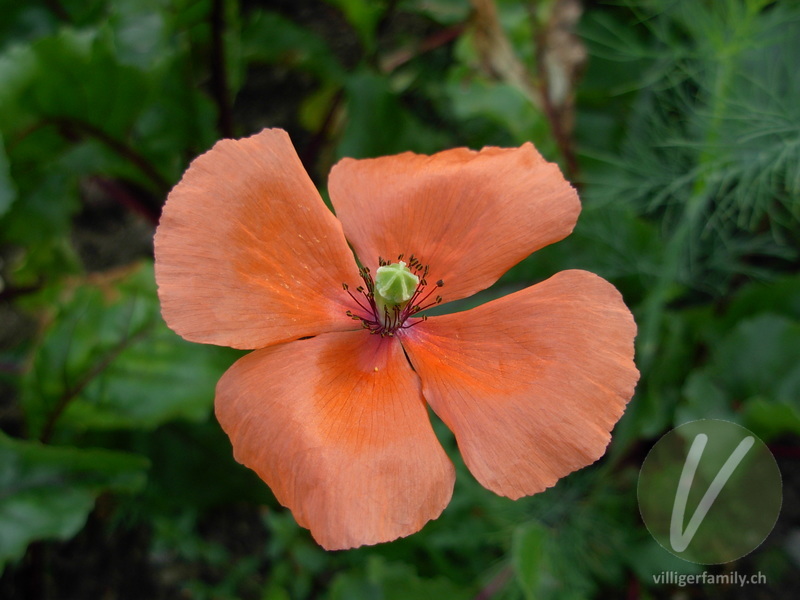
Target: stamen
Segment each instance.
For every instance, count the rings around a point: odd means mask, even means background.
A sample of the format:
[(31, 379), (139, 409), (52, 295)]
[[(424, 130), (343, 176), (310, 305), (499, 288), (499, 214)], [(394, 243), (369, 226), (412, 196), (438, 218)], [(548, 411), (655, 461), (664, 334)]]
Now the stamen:
[[(430, 299), (445, 282), (441, 279), (437, 280), (433, 286), (429, 286), (427, 279), (430, 267), (421, 263), (417, 257), (411, 254), (407, 265), (402, 260), (405, 255), (400, 253), (397, 263), (391, 263), (379, 256), (378, 261), (379, 266), (393, 269), (392, 273), (401, 273), (405, 268), (406, 277), (413, 277), (417, 282), (412, 291), (404, 292), (397, 297), (388, 299), (384, 296), (376, 297), (376, 283), (368, 267), (362, 267), (358, 270), (364, 284), (357, 287), (354, 294), (346, 283), (342, 284), (344, 290), (353, 300), (363, 314), (347, 310), (346, 315), (352, 319), (361, 321), (362, 328), (369, 330), (371, 334), (377, 334), (383, 337), (393, 337), (397, 330), (410, 328), (426, 320), (428, 316), (417, 314), (442, 302), (442, 298), (439, 294)], [(382, 277), (381, 286), (387, 286), (382, 270), (377, 274)]]

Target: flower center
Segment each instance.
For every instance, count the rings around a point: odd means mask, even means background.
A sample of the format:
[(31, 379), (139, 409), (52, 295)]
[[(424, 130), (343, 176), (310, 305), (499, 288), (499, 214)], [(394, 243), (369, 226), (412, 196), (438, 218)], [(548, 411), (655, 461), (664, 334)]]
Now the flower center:
[(343, 284), (344, 289), (361, 309), (358, 314), (349, 310), (345, 313), (355, 320), (360, 320), (364, 328), (382, 336), (393, 336), (398, 329), (406, 329), (426, 319), (426, 315), (421, 315), (412, 321), (408, 320), (420, 312), (442, 302), (442, 297), (437, 295), (433, 300), (427, 302), (436, 289), (444, 285), (442, 280), (437, 281), (434, 288), (424, 293), (427, 286), (428, 265), (422, 265), (412, 254), (407, 265), (404, 261), (402, 253), (394, 264), (379, 258), (379, 265), (374, 280), (368, 267), (363, 267), (358, 270), (365, 284), (355, 289), (360, 296), (352, 294), (347, 284)]
[(377, 270), (374, 282), (374, 298), (379, 315), (390, 313), (396, 307), (403, 308), (414, 294), (420, 282), (420, 278), (409, 270), (404, 261), (399, 262), (380, 266)]

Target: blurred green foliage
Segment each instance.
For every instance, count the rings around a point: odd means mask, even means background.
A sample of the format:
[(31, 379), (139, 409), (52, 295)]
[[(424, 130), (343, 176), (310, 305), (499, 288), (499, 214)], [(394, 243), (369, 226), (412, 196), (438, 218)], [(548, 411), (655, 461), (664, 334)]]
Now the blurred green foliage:
[[(117, 580), (111, 598), (152, 598), (241, 599), (550, 598), (667, 597), (669, 586), (654, 586), (653, 573), (699, 571), (658, 547), (637, 518), (635, 476), (647, 450), (662, 432), (687, 420), (718, 417), (740, 422), (790, 457), (783, 468), (795, 471), (800, 430), (800, 144), (800, 4), (765, 0), (580, 2), (503, 0), (318, 0), (261, 2), (244, 0), (0, 0), (0, 427), (0, 596), (11, 598), (99, 597)], [(580, 187), (585, 207), (575, 234), (514, 267), (499, 284), (470, 302), (481, 302), (569, 267), (592, 270), (616, 283), (638, 318), (641, 383), (604, 460), (535, 497), (511, 503), (479, 487), (460, 461), (452, 436), (438, 424), (441, 438), (457, 465), (458, 481), (452, 505), (419, 534), (378, 547), (331, 554), (318, 548), (254, 475), (233, 462), (227, 441), (211, 416), (215, 382), (239, 354), (230, 350), (187, 343), (168, 330), (160, 317), (152, 271), (151, 239), (164, 197), (191, 160), (223, 136), (248, 135), (265, 126), (288, 128), (311, 175), (324, 188), (325, 175), (334, 160), (406, 151), (431, 152), (454, 146), (515, 145), (531, 140)], [(787, 539), (799, 512), (790, 504), (769, 542), (736, 568), (765, 571), (775, 589), (800, 587)], [(67, 569), (59, 557), (90, 536), (96, 521), (107, 534)], [(724, 588), (698, 588), (692, 597), (739, 597)], [(135, 548), (114, 542), (125, 531), (144, 532)], [(99, 573), (91, 554), (116, 560)]]

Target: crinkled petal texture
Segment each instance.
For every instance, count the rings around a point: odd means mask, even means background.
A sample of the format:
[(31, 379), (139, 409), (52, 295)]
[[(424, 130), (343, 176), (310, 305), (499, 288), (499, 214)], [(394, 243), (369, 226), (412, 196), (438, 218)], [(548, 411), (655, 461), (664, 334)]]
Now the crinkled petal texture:
[(602, 455), (610, 439), (610, 433), (632, 395), (639, 374), (632, 360), (636, 326), (618, 291), (606, 281), (585, 271), (564, 271), (539, 284), (465, 312), (435, 317), (403, 333), (403, 344), (421, 380), (425, 399), (454, 433), (467, 466), (484, 487), (514, 499), (542, 491), (570, 472), (592, 463)]
[(256, 348), (321, 332), (353, 329), (353, 322), (344, 314), (349, 307), (341, 284), (359, 282), (356, 264), (342, 232), (341, 225), (324, 204), (284, 131), (272, 129), (242, 140), (223, 140), (193, 162), (178, 185), (170, 192), (155, 238), (156, 273), (163, 316), (171, 328), (188, 340), (244, 348)]
[(333, 167), (328, 181), (331, 199), (347, 237), (363, 264), (375, 270), (379, 256), (393, 262), (399, 254), (414, 255), (430, 267), (430, 281), (444, 280), (445, 286), (437, 291), (445, 302), (470, 295), (490, 286), (512, 266), (536, 250), (562, 239), (572, 231), (580, 211), (580, 203), (576, 192), (563, 177), (556, 165), (545, 161), (531, 143), (515, 149), (485, 148), (479, 152), (459, 148), (428, 156), (410, 153), (365, 160), (344, 159)]
[(224, 375), (217, 386), (216, 415), (232, 441), (236, 459), (257, 472), (272, 489), (280, 503), (290, 508), (299, 524), (310, 529), (315, 539), (326, 549), (341, 549), (387, 541), (416, 532), (429, 520), (438, 517), (451, 498), (454, 481), (454, 468), (433, 433), (417, 379), (396, 339), (375, 336), (363, 331), (331, 333), (255, 351), (239, 360)]

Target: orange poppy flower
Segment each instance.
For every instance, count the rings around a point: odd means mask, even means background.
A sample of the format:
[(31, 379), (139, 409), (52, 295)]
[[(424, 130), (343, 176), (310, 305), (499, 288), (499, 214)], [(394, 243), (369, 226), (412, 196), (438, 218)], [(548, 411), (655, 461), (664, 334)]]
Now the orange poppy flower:
[(326, 208), (284, 131), (273, 128), (243, 140), (223, 140), (194, 161), (169, 196), (155, 239), (156, 272), (163, 315), (169, 326), (187, 340), (256, 350), (237, 361), (222, 377), (216, 389), (215, 415), (231, 439), (236, 459), (256, 472), (324, 548), (341, 549), (387, 541), (413, 533), (440, 514), (452, 496), (455, 469), (431, 429), (427, 405), (452, 429), (466, 464), (482, 486), (513, 499), (542, 491), (567, 474), (599, 459), (639, 377), (632, 358), (636, 326), (618, 291), (605, 279), (574, 269), (468, 311), (423, 319), (419, 312), (431, 304), (467, 297), (492, 285), (507, 269), (537, 250), (570, 234), (581, 208), (577, 195), (554, 164), (546, 162), (529, 142), (518, 149), (485, 148), (479, 152), (461, 148), (426, 156), (409, 153), (374, 159), (341, 161), (330, 171), (329, 190), (336, 217)]

